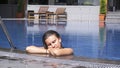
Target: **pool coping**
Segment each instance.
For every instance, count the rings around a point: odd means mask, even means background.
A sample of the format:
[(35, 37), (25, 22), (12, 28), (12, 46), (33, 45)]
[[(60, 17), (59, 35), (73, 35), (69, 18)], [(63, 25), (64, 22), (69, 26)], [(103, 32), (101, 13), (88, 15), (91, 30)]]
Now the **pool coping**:
[[(0, 57), (8, 57), (9, 59), (12, 58), (14, 59), (12, 60), (21, 59), (25, 60), (23, 59), (27, 60), (25, 59), (29, 60), (33, 61), (32, 60), (40, 62), (55, 63), (64, 65), (68, 65), (72, 67), (73, 68), (73, 67), (76, 68), (82, 66), (88, 68), (98, 67), (101, 68), (106, 67), (110, 68), (108, 67), (113, 68), (111, 67), (119, 68), (120, 67), (119, 63), (120, 65), (120, 61), (115, 61), (117, 62), (113, 61), (108, 61), (108, 59), (106, 63), (105, 60), (101, 60), (105, 62), (102, 62), (98, 60), (91, 59), (87, 59), (83, 58), (86, 59), (81, 61), (81, 60), (68, 59), (57, 57), (51, 57), (46, 55), (46, 56), (37, 55), (29, 54), (28, 54), (24, 51), (15, 50), (7, 49), (3, 49), (1, 50), (0, 48)], [(109, 62), (114, 62), (112, 63), (107, 63)], [(80, 59), (82, 59), (81, 57)], [(88, 60), (90, 61), (87, 61)]]

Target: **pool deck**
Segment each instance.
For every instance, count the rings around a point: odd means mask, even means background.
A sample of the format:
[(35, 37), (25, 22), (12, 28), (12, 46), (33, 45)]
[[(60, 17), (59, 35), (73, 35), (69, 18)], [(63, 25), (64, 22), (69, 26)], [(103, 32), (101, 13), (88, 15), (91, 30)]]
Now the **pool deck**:
[(106, 21), (104, 22), (109, 23), (114, 23), (112, 24), (116, 23), (120, 23), (120, 11), (112, 12), (109, 11), (106, 16)]
[(36, 55), (28, 54), (24, 51), (22, 52), (15, 50), (8, 50), (0, 49), (0, 67), (3, 68), (120, 68), (120, 61), (110, 61), (106, 60), (108, 61), (104, 60), (92, 59), (78, 58), (76, 58), (80, 60), (75, 60), (74, 58), (70, 59), (66, 59), (66, 57), (52, 57), (47, 55), (41, 56), (43, 55)]

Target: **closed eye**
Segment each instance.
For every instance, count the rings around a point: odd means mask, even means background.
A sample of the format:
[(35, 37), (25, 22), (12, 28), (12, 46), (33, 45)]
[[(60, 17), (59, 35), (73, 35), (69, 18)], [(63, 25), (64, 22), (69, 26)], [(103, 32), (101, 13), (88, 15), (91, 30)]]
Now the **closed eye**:
[(51, 43), (55, 43), (57, 41), (55, 40)]
[(51, 44), (48, 44), (48, 46), (51, 46)]

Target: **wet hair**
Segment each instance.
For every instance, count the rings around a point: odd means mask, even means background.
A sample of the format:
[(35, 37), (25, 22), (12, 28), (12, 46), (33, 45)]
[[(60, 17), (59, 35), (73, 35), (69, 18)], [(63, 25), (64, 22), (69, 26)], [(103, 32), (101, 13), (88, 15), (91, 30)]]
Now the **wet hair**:
[[(49, 36), (54, 35), (58, 38), (60, 38), (60, 37), (59, 33), (53, 30), (47, 30), (49, 31), (45, 32), (42, 38), (43, 44), (45, 49), (48, 49), (48, 47), (46, 43), (45, 42), (45, 41)], [(62, 43), (61, 46), (62, 48)]]

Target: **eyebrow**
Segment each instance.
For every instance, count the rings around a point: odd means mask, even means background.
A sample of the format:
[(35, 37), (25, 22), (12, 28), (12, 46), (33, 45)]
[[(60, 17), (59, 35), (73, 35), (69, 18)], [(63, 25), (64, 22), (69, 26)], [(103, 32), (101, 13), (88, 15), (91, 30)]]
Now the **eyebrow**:
[(53, 43), (57, 40), (56, 39), (51, 42)]
[[(57, 40), (56, 39), (51, 42), (53, 43)], [(47, 45), (50, 46), (52, 44), (50, 43)]]

